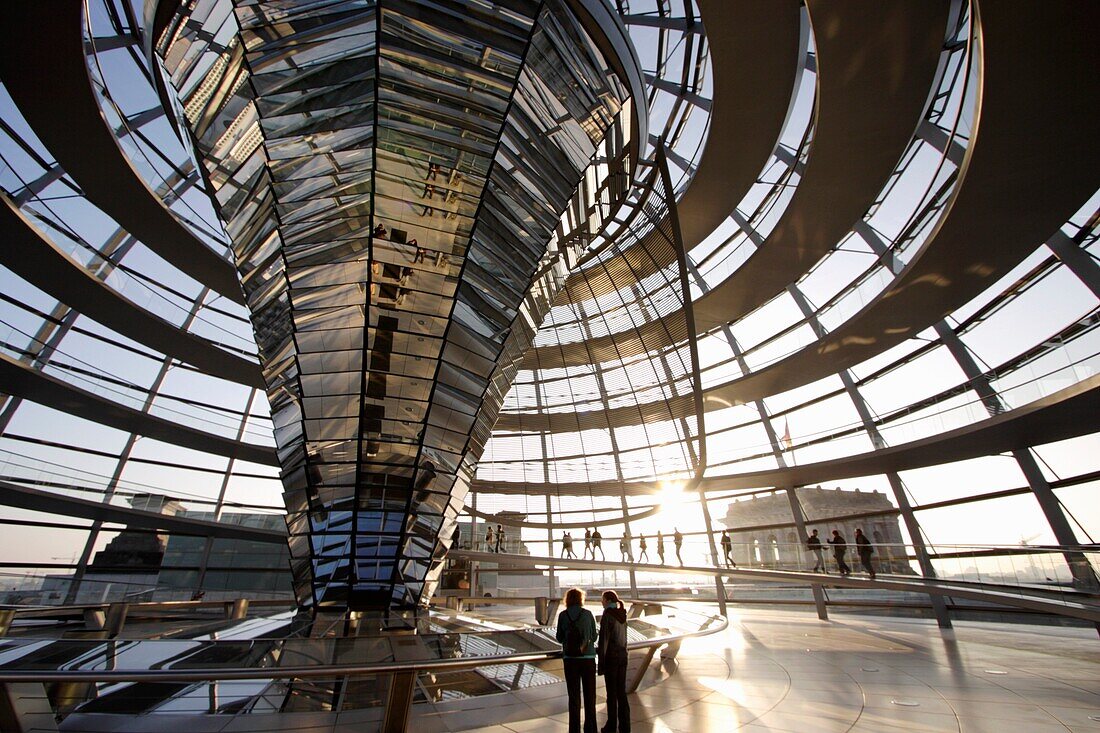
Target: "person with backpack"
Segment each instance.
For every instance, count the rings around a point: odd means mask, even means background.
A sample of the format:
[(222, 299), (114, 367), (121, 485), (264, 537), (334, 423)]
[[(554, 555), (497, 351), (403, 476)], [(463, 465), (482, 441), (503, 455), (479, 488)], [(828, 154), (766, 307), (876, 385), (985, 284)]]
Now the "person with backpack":
[(604, 609), (600, 622), (597, 645), (598, 674), (604, 676), (607, 701), (608, 721), (600, 733), (630, 733), (630, 711), (626, 688), (626, 675), (628, 662), (627, 639), (627, 613), (623, 603), (614, 591), (608, 590), (603, 593), (601, 597)]
[(581, 720), (581, 700), (583, 691), (584, 720), (583, 733), (597, 733), (596, 712), (596, 664), (598, 635), (594, 617), (591, 612), (584, 608), (584, 592), (578, 588), (570, 588), (564, 596), (565, 609), (558, 616), (556, 634), (556, 640), (563, 645), (563, 664), (568, 696), (569, 722), (569, 733), (582, 733)]

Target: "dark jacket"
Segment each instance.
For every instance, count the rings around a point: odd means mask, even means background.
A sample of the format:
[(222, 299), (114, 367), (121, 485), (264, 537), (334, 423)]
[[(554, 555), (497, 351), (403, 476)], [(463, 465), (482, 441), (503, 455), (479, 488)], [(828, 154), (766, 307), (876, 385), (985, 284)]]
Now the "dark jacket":
[(812, 551), (820, 550), (822, 546), (820, 539), (816, 536), (811, 535), (807, 539), (807, 548)]
[(871, 543), (865, 534), (856, 535), (857, 552), (862, 555), (869, 555), (873, 553), (873, 548)]
[(838, 535), (826, 541), (833, 547), (834, 554), (838, 556), (846, 554), (847, 544), (843, 536)]
[(596, 644), (597, 640), (597, 631), (594, 617), (590, 611), (580, 606), (569, 606), (558, 615), (556, 634), (556, 640), (564, 646), (570, 625), (575, 625), (587, 642), (586, 652), (579, 658), (595, 658), (597, 654)]
[(604, 609), (600, 622), (597, 647), (599, 663), (601, 667), (609, 663), (625, 663), (627, 659), (627, 613), (625, 608)]

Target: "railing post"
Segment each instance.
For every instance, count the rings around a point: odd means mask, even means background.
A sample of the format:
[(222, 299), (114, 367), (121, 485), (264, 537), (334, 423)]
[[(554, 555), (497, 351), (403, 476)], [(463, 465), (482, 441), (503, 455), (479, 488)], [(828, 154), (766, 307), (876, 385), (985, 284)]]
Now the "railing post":
[(0, 637), (7, 636), (15, 616), (15, 609), (2, 609), (0, 612)]
[(106, 614), (104, 629), (107, 638), (114, 638), (121, 634), (126, 622), (128, 612), (129, 604), (124, 602), (118, 602), (109, 604)]
[(86, 629), (94, 631), (101, 631), (105, 628), (106, 622), (106, 611), (102, 608), (86, 608), (83, 612), (84, 625)]
[(225, 602), (224, 606), (226, 619), (233, 620), (237, 620), (244, 619), (247, 615), (249, 604), (248, 598), (241, 598), (231, 601)]
[(405, 733), (407, 730), (416, 677), (416, 671), (394, 673), (391, 677), (391, 682), (385, 710), (381, 733)]
[(7, 733), (52, 733), (58, 731), (55, 714), (50, 704), (43, 685), (35, 683), (0, 683), (0, 731)]

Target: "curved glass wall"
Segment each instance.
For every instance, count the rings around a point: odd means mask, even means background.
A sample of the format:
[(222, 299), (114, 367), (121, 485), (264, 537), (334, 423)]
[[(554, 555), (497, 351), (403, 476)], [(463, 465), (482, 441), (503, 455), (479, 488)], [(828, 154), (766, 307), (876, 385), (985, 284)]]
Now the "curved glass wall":
[[(832, 367), (833, 339), (859, 340), (854, 326), (908, 282), (958, 211), (993, 103), (977, 92), (1005, 62), (991, 39), (1002, 21), (994, 8), (954, 1), (938, 22), (936, 54), (916, 112), (886, 174), (828, 250), (751, 308), (727, 318), (711, 306), (780, 227), (826, 139), (820, 120), (829, 61), (817, 37), (822, 11), (811, 2), (801, 10), (788, 113), (750, 191), (710, 236), (691, 245), (686, 276), (700, 322), (694, 365), (681, 274), (666, 221), (669, 205), (690, 189), (708, 152), (714, 83), (710, 46), (733, 40), (706, 37), (706, 3), (617, 3), (645, 76), (649, 124), (622, 208), (601, 207), (616, 148), (603, 148), (586, 196), (545, 221), (563, 240), (579, 222), (590, 222), (579, 267), (553, 305), (502, 402), (478, 463), (464, 468), (472, 490), (433, 531), (483, 549), (486, 525), (501, 523), (512, 552), (558, 556), (565, 531), (580, 543), (585, 527), (600, 526), (608, 558), (619, 558), (619, 537), (636, 560), (641, 536), (652, 559), (660, 530), (667, 562), (675, 562), (669, 532), (682, 531), (687, 564), (713, 562), (715, 533), (727, 526), (738, 565), (810, 569), (813, 559), (800, 547), (803, 532), (864, 529), (888, 552), (893, 573), (953, 578), (1010, 571), (965, 555), (975, 547), (1074, 546), (1095, 542), (1100, 523), (1089, 493), (1096, 483), (1097, 427), (1093, 418), (1045, 432), (1029, 429), (1036, 405), (1058, 407), (1095, 388), (1099, 183), (1060, 200), (1057, 221), (985, 284), (917, 331)], [(9, 592), (35, 602), (191, 596), (198, 588), (219, 596), (290, 597), (286, 552), (277, 544), (233, 549), (214, 539), (128, 526), (120, 515), (104, 520), (82, 504), (66, 516), (35, 509), (45, 494), (193, 519), (279, 530), (284, 512), (275, 436), (247, 309), (174, 267), (94, 204), (34, 132), (5, 86), (0, 91), (0, 181), (12, 212), (11, 229), (53, 244), (70, 270), (100, 282), (115, 311), (155, 314), (168, 337), (153, 339), (130, 318), (96, 320), (91, 311), (1, 263), (4, 384), (12, 385), (0, 408), (2, 481), (28, 493), (9, 492), (0, 549)], [(89, 83), (117, 140), (139, 176), (213, 253), (228, 257), (230, 241), (210, 200), (216, 193), (172, 119), (193, 119), (194, 106), (164, 111), (131, 2), (95, 0), (84, 19)], [(441, 592), (542, 594), (571, 581), (710, 591), (710, 578), (638, 572), (505, 572), (487, 563), (473, 576), (459, 564), (441, 580)], [(419, 170), (393, 169), (386, 185), (407, 189), (380, 218), (389, 233), (431, 220), (439, 231), (461, 220), (448, 217), (450, 165), (429, 182), (427, 157)], [(1032, 570), (1021, 561), (1010, 568), (1022, 578), (1074, 586), (1093, 582), (1069, 551), (1048, 556)], [(164, 553), (159, 565), (124, 568), (107, 547), (140, 541)], [(809, 590), (745, 585), (735, 598), (810, 601)], [(652, 187), (657, 149), (664, 150), (675, 197)], [(403, 273), (382, 271), (364, 281), (387, 289), (395, 308)], [(250, 146), (246, 128), (225, 128), (227, 146)], [(1001, 424), (1016, 424), (1024, 437), (1014, 442), (995, 438)], [(706, 425), (700, 426), (693, 397), (701, 389)], [(831, 600), (868, 600), (855, 591), (835, 592)], [(703, 467), (704, 502), (690, 480)], [(467, 182), (454, 200), (476, 198)], [(416, 123), (413, 108), (393, 128)], [(909, 459), (925, 443), (942, 448)], [(517, 161), (538, 151), (517, 148)]]

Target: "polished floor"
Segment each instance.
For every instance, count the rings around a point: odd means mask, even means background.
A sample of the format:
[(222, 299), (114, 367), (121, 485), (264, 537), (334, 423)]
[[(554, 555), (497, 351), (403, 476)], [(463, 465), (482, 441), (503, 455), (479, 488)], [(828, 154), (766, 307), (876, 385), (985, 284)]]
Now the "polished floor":
[[(643, 689), (631, 697), (633, 733), (783, 732), (814, 733), (889, 733), (900, 731), (974, 733), (1051, 733), (1100, 732), (1100, 639), (1095, 630), (987, 623), (958, 623), (956, 629), (942, 633), (933, 622), (844, 615), (824, 622), (807, 613), (774, 611), (731, 611), (731, 628), (720, 634), (686, 642), (676, 662), (652, 671)], [(422, 727), (494, 733), (554, 733), (567, 731), (563, 685), (555, 685), (481, 699), (479, 707), (421, 720)], [(601, 694), (599, 725), (607, 720)], [(410, 730), (419, 729), (414, 717)]]

